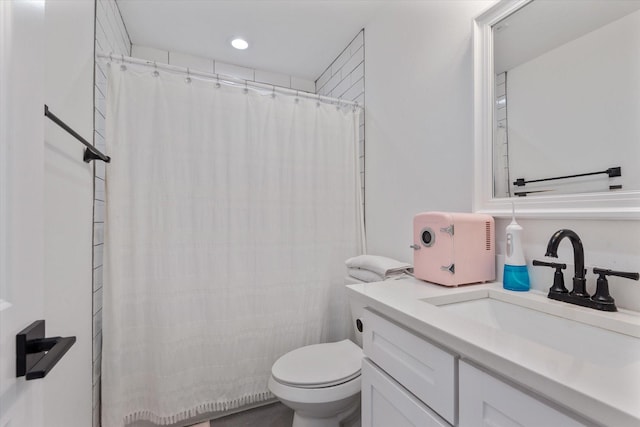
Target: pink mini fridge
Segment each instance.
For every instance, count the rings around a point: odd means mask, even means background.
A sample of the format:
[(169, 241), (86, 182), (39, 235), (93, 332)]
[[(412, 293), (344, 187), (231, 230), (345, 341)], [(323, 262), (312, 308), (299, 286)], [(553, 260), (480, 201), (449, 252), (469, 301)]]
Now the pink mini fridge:
[(492, 216), (481, 214), (438, 212), (425, 212), (418, 214), (414, 217), (413, 228), (414, 274), (416, 278), (445, 286), (456, 286), (465, 284), (486, 282), (495, 280), (495, 239), (494, 220)]

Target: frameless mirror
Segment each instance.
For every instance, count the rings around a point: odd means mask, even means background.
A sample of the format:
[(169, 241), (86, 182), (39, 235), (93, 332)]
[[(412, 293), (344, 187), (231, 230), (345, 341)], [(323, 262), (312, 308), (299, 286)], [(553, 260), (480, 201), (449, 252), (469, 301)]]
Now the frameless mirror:
[(500, 215), (509, 211), (507, 206), (513, 199), (527, 216), (638, 217), (640, 212), (640, 64), (640, 1), (612, 0), (523, 1), (502, 1), (475, 20), (475, 79), (476, 183), (475, 210)]

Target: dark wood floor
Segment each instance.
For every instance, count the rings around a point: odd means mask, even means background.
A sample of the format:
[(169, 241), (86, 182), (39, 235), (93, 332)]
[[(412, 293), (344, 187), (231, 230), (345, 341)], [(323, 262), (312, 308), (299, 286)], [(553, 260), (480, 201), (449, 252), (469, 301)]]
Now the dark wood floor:
[(211, 427), (291, 427), (293, 419), (293, 410), (278, 402), (235, 414), (211, 421)]

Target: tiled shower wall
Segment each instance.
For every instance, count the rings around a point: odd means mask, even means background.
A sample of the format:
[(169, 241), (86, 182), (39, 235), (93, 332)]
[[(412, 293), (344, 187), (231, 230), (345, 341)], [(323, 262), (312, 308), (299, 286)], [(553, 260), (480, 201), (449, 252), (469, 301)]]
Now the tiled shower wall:
[[(105, 203), (105, 163), (101, 161), (93, 161), (95, 174), (94, 183), (94, 222), (93, 245), (93, 427), (100, 426), (100, 390), (102, 334), (103, 254)], [(115, 0), (96, 0), (95, 45), (96, 52), (112, 53), (116, 55), (131, 56), (131, 42)], [(101, 62), (95, 62), (94, 113), (94, 144), (100, 151), (105, 152), (105, 125), (106, 105), (105, 101), (107, 81), (106, 77), (105, 64)]]
[[(365, 103), (365, 76), (364, 63), (365, 57), (364, 34), (364, 28), (357, 35), (332, 63), (328, 67), (316, 81), (316, 94), (357, 102), (364, 107)], [(365, 201), (365, 117), (364, 110), (360, 116), (359, 165), (363, 206)]]

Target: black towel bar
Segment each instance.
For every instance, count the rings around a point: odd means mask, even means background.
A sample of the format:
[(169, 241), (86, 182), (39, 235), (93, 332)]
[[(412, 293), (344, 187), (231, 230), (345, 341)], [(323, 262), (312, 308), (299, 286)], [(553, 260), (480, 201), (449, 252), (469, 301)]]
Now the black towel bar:
[(574, 178), (602, 174), (607, 174), (609, 178), (622, 176), (621, 173), (621, 167), (613, 167), (603, 171), (592, 172), (579, 174), (570, 175), (548, 178), (539, 179), (531, 180), (525, 180), (525, 178), (519, 178), (514, 181), (512, 185), (520, 187), (524, 186), (529, 183), (532, 183), (548, 181), (557, 180)]
[(62, 128), (87, 147), (84, 153), (83, 160), (88, 163), (92, 160), (101, 160), (110, 164), (111, 158), (102, 153), (86, 140), (50, 111), (47, 105), (45, 103), (44, 108), (44, 112), (45, 116)]

